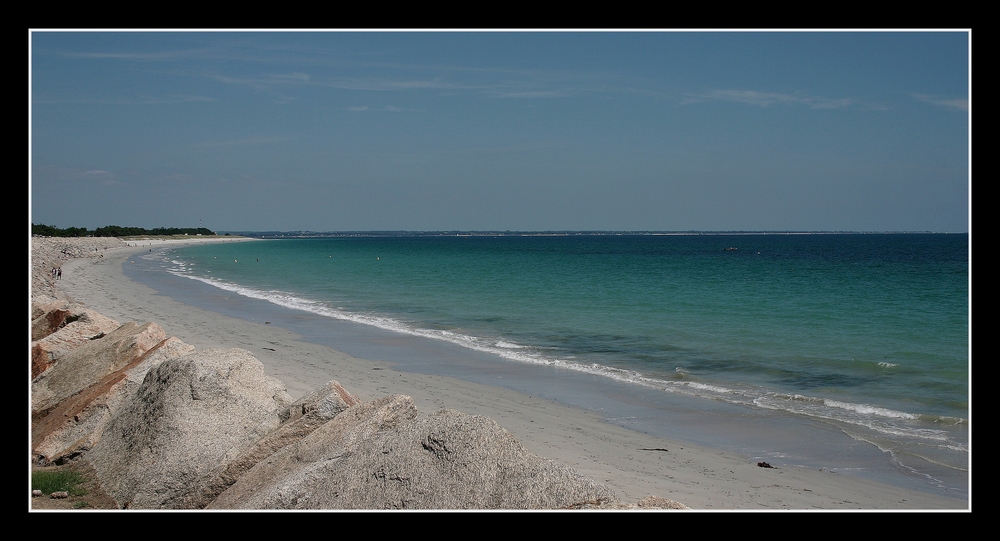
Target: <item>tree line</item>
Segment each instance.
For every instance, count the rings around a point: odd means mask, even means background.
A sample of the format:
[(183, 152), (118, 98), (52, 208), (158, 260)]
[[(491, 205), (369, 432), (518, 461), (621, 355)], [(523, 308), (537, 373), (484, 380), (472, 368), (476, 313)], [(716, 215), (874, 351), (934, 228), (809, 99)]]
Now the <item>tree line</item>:
[(85, 228), (71, 227), (63, 229), (48, 225), (32, 223), (32, 235), (56, 237), (114, 237), (139, 236), (199, 235), (215, 235), (216, 233), (206, 228), (160, 228), (148, 229), (137, 227), (124, 227), (113, 225), (102, 227), (92, 230)]

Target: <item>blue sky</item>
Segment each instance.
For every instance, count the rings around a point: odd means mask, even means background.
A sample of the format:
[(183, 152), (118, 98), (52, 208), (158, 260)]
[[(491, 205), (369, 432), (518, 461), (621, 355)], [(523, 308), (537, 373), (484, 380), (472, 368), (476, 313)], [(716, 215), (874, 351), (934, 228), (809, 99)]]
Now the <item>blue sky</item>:
[(63, 32), (31, 32), (31, 221), (59, 226), (208, 227), (215, 230), (723, 230), (967, 231), (969, 210), (969, 33), (959, 32)]

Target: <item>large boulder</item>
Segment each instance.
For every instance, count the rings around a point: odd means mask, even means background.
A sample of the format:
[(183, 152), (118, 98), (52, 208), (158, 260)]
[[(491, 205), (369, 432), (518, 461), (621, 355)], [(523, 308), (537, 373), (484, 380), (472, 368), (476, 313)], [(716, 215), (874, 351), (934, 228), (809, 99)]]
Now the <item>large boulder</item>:
[(284, 420), (279, 427), (265, 436), (231, 462), (211, 481), (205, 485), (200, 495), (193, 502), (194, 507), (203, 508), (257, 464), (284, 447), (298, 442), (343, 411), (362, 402), (345, 389), (336, 381), (331, 381), (294, 402), (283, 416)]
[(121, 326), (118, 322), (99, 313), (75, 303), (56, 303), (45, 307), (49, 308), (32, 321), (32, 375), (33, 379), (49, 368), (65, 353), (89, 342), (101, 338)]
[(263, 366), (250, 352), (240, 349), (209, 349), (165, 361), (150, 370), (134, 396), (109, 422), (101, 438), (85, 456), (97, 473), (103, 489), (123, 508), (192, 508), (205, 486), (232, 462), (267, 434), (277, 428), (292, 401), (281, 382), (264, 374)]
[[(32, 319), (32, 341), (38, 341), (67, 327), (79, 326), (83, 324), (100, 325), (115, 321), (78, 303), (55, 301), (56, 302), (33, 306), (33, 312), (40, 310), (40, 314)], [(97, 332), (109, 332), (121, 325), (115, 322), (113, 327), (102, 326), (97, 328)]]
[(530, 453), (493, 420), (446, 409), (420, 419), (410, 396), (392, 395), (379, 400), (361, 404), (344, 411), (297, 443), (287, 446), (250, 470), (208, 507), (216, 509), (542, 509), (600, 506), (617, 502), (612, 492), (606, 487), (580, 475), (568, 467)]
[(33, 323), (32, 334), (32, 340), (39, 339), (35, 335), (34, 321), (52, 311), (69, 309), (70, 301), (63, 299), (59, 299), (49, 295), (32, 291), (31, 306), (31, 313), (30, 317)]
[(164, 330), (154, 323), (147, 323), (141, 326), (131, 322), (122, 325), (99, 339), (90, 340), (74, 349), (67, 351), (57, 359), (56, 363), (33, 379), (32, 386), (32, 414), (39, 414), (117, 371), (139, 358), (166, 338)]
[(63, 401), (32, 420), (32, 449), (34, 461), (39, 464), (60, 463), (88, 450), (99, 441), (108, 422), (135, 394), (150, 369), (166, 360), (192, 353), (195, 348), (174, 337), (165, 340), (143, 355), (119, 370), (110, 374), (88, 388)]

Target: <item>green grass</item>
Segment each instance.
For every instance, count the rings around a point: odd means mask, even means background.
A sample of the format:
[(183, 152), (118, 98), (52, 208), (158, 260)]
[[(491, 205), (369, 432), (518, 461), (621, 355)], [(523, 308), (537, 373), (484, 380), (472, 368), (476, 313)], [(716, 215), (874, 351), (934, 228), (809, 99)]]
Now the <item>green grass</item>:
[(85, 481), (84, 477), (80, 473), (72, 471), (38, 471), (32, 473), (32, 490), (40, 490), (47, 495), (59, 491), (66, 491), (73, 496), (78, 496), (86, 494), (86, 491), (81, 488), (77, 488), (77, 485)]

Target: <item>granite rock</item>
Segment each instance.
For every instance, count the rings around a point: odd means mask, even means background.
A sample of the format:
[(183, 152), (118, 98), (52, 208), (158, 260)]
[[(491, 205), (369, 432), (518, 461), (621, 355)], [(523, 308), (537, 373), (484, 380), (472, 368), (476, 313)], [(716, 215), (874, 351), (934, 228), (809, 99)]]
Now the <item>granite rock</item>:
[(96, 383), (105, 377), (129, 364), (167, 338), (163, 329), (154, 323), (139, 325), (131, 322), (122, 325), (101, 338), (91, 340), (61, 355), (51, 367), (41, 372), (32, 382), (32, 414), (38, 414)]
[(571, 468), (528, 452), (511, 434), (487, 417), (467, 415), (453, 410), (442, 410), (424, 418), (419, 416), (410, 396), (394, 395), (358, 405), (344, 411), (297, 443), (287, 446), (253, 468), (208, 507), (215, 509), (555, 509), (610, 505), (617, 501), (610, 489), (576, 473)]
[(264, 374), (262, 364), (247, 350), (235, 349), (208, 349), (165, 361), (150, 370), (132, 399), (110, 420), (100, 440), (85, 456), (97, 472), (103, 489), (123, 508), (168, 509), (192, 508), (205, 486), (232, 462), (262, 438), (279, 426), (281, 418), (292, 401), (281, 382)]
[(136, 393), (146, 374), (150, 369), (166, 360), (192, 353), (195, 348), (174, 337), (165, 340), (121, 369), (110, 374), (94, 384), (32, 419), (32, 450), (34, 462), (42, 465), (65, 462), (88, 450), (99, 441), (108, 422)]

